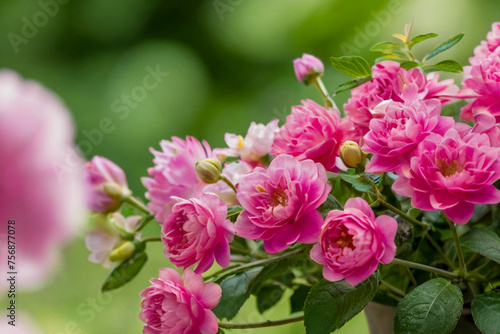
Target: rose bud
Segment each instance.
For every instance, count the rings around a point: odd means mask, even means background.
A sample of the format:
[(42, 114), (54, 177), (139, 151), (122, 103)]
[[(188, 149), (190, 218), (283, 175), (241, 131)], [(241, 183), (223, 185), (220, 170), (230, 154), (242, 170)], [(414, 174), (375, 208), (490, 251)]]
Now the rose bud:
[(220, 180), (220, 176), (222, 171), (222, 167), (220, 162), (216, 159), (212, 158), (208, 158), (203, 160), (196, 162), (195, 167), (197, 173), (199, 177), (204, 183), (211, 184), (216, 183)]
[(340, 156), (342, 160), (347, 167), (355, 168), (366, 159), (366, 154), (364, 153), (356, 142), (348, 140), (343, 143), (340, 150)]
[(303, 54), (302, 58), (298, 58), (294, 60), (294, 68), (296, 76), (299, 82), (301, 82), (309, 86), (318, 76), (322, 76), (324, 72), (324, 66), (321, 60), (311, 55), (307, 54)]

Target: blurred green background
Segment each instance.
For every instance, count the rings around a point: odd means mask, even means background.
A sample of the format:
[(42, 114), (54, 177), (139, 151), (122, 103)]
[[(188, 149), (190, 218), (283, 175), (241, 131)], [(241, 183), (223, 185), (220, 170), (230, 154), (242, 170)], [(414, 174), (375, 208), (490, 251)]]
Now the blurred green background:
[[(2, 0), (0, 6), (0, 66), (13, 69), (44, 84), (61, 96), (73, 114), (77, 129), (76, 140), (85, 156), (103, 155), (116, 162), (126, 171), (131, 189), (142, 198), (145, 190), (139, 181), (153, 163), (149, 147), (157, 148), (161, 139), (189, 135), (208, 140), (212, 147), (222, 147), (224, 132), (245, 134), (250, 121), (267, 122), (275, 118), (284, 119), (292, 106), (307, 98), (321, 100), (314, 88), (300, 85), (295, 78), (291, 61), (305, 52), (316, 55), (326, 63), (325, 84), (330, 90), (348, 78), (334, 71), (328, 60), (330, 56), (359, 54), (372, 61), (376, 56), (368, 51), (372, 44), (391, 39), (392, 33), (403, 32), (405, 23), (414, 22), (414, 34), (434, 32), (440, 35), (436, 43), (461, 32), (467, 33), (459, 46), (436, 59), (452, 58), (465, 65), (474, 48), (490, 29), (491, 23), (500, 19), (500, 6), (497, 0), (393, 0), (389, 1), (297, 0), (194, 0), (190, 1), (78, 0)], [(133, 282), (117, 292), (100, 296), (98, 290), (108, 271), (88, 261), (82, 235), (67, 247), (59, 270), (42, 290), (22, 293), (17, 302), (23, 315), (33, 318), (43, 333), (61, 334), (92, 333), (141, 333), (142, 324), (137, 317), (140, 309), (139, 293), (168, 261), (163, 257), (161, 245), (149, 245), (150, 260), (143, 271)], [(361, 314), (337, 333), (367, 333), (366, 321)], [(240, 333), (304, 333), (301, 323), (267, 330), (247, 330)], [(251, 301), (234, 321), (262, 321)], [(283, 299), (277, 310), (267, 312), (266, 318), (280, 318), (288, 315), (288, 304)], [(429, 42), (415, 49), (423, 54), (436, 44)], [(100, 129), (103, 118), (112, 124), (105, 133)], [(349, 97), (346, 92), (335, 98), (339, 106)], [(150, 72), (156, 72), (156, 80), (143, 81)]]

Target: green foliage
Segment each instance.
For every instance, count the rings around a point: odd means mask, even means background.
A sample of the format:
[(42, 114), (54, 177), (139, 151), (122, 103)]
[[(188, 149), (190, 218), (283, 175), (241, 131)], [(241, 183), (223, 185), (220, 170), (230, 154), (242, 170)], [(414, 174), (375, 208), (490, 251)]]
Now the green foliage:
[(256, 294), (257, 300), (257, 308), (260, 313), (264, 312), (278, 303), (282, 296), (284, 292), (281, 286), (275, 285), (268, 286), (262, 286)]
[(349, 90), (351, 90), (366, 82), (370, 81), (373, 78), (370, 76), (366, 76), (343, 83), (337, 86), (334, 91), (334, 95)]
[(500, 237), (496, 233), (489, 230), (477, 228), (472, 228), (470, 231), (460, 237), (460, 241), (462, 246), (470, 249), (500, 264)]
[(375, 52), (380, 52), (384, 53), (389, 52), (389, 53), (393, 51), (401, 51), (401, 46), (395, 43), (391, 42), (381, 42), (371, 47), (370, 51)]
[(500, 334), (500, 291), (491, 291), (475, 297), (471, 305), (472, 309), (472, 313), (476, 326), (480, 329), (483, 334)]
[(132, 280), (140, 271), (146, 262), (147, 260), (147, 254), (141, 251), (137, 253), (130, 258), (124, 261), (114, 268), (104, 282), (101, 289), (102, 292), (113, 290), (118, 288), (124, 285)]
[(294, 291), (293, 295), (290, 298), (290, 313), (293, 313), (303, 311), (304, 306), (307, 296), (309, 293), (311, 289), (311, 287), (303, 285), (299, 285)]
[(330, 282), (323, 279), (312, 288), (305, 302), (304, 308), (306, 333), (311, 334), (328, 334), (343, 326), (349, 320), (364, 309), (373, 298), (378, 288), (379, 280), (378, 272), (375, 272), (372, 276), (360, 283), (354, 287), (344, 281)]
[(402, 299), (397, 308), (394, 320), (394, 330), (395, 334), (403, 333), (442, 334), (451, 333), (455, 326), (461, 314), (463, 305), (463, 298), (461, 290), (450, 282), (441, 278), (435, 278), (420, 285), (413, 290)]
[(426, 40), (429, 39), (433, 38), (438, 37), (438, 35), (434, 33), (429, 33), (427, 34), (419, 35), (412, 38), (408, 46), (409, 49), (411, 50), (413, 46)]
[(368, 62), (364, 58), (357, 56), (345, 56), (343, 57), (330, 57), (331, 61), (334, 68), (343, 73), (355, 78), (360, 78), (369, 77), (371, 74), (371, 68)]
[(433, 65), (427, 65), (423, 66), (423, 70), (428, 73), (429, 72), (443, 71), (444, 72), (458, 73), (463, 72), (463, 70), (462, 66), (455, 61), (451, 60), (445, 60)]
[(408, 70), (412, 68), (418, 67), (420, 65), (416, 62), (412, 61), (404, 61), (406, 62), (402, 62), (400, 65), (401, 68)]
[(449, 49), (455, 45), (463, 38), (464, 34), (462, 33), (461, 33), (447, 40), (438, 46), (426, 56), (424, 58), (425, 62), (426, 61), (445, 51)]
[(343, 206), (340, 203), (333, 195), (329, 194), (325, 202), (321, 204), (318, 210), (322, 215), (324, 219), (327, 216), (330, 211), (335, 210), (343, 210)]

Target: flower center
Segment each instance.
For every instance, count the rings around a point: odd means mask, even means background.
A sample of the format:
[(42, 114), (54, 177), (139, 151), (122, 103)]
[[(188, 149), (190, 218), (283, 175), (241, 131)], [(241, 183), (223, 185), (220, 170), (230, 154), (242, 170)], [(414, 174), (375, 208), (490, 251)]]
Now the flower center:
[(461, 166), (454, 160), (450, 162), (441, 159), (437, 161), (437, 166), (440, 170), (441, 174), (446, 177), (452, 176), (453, 175), (458, 172), (461, 172), (462, 170)]
[(340, 236), (335, 242), (336, 245), (343, 249), (343, 248), (347, 247), (351, 249), (354, 249), (353, 240), (353, 236), (349, 234), (344, 230), (340, 232)]
[(269, 197), (269, 201), (272, 206), (279, 206), (277, 205), (285, 206), (287, 201), (288, 197), (283, 189), (279, 188), (278, 187)]

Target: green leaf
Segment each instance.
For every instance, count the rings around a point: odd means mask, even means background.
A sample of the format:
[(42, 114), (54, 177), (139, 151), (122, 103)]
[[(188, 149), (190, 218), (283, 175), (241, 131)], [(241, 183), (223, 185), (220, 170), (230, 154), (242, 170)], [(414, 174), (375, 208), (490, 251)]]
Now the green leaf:
[(463, 72), (463, 69), (461, 65), (455, 61), (451, 60), (446, 60), (436, 64), (423, 66), (423, 69), (426, 73), (439, 71), (457, 73)]
[(370, 50), (370, 51), (375, 52), (385, 52), (383, 53), (394, 51), (401, 51), (401, 46), (395, 43), (391, 42), (382, 42), (373, 46)]
[(280, 286), (276, 285), (272, 285), (268, 286), (265, 286), (260, 289), (257, 294), (257, 309), (261, 314), (276, 304), (280, 300), (282, 296), (284, 291)]
[(250, 295), (247, 291), (254, 278), (259, 274), (263, 267), (256, 267), (258, 268), (253, 268), (245, 272), (239, 273), (229, 277), (223, 280), (220, 285), (222, 290), (222, 295), (219, 304), (212, 310), (219, 319), (226, 318), (228, 321), (234, 318), (243, 304)]
[(426, 56), (424, 58), (425, 62), (426, 61), (447, 50), (455, 45), (463, 38), (464, 34), (462, 33), (461, 33), (447, 40), (441, 44), (432, 51)]
[(140, 271), (147, 260), (147, 254), (143, 252), (139, 252), (134, 255), (130, 258), (124, 261), (114, 268), (104, 282), (101, 289), (102, 292), (113, 290), (118, 288), (124, 285), (132, 280)]
[(438, 35), (434, 33), (430, 33), (428, 34), (418, 35), (411, 39), (409, 46), (410, 51), (411, 49), (414, 45), (415, 45), (428, 39), (434, 38), (438, 36)]
[(355, 78), (360, 78), (367, 77), (371, 75), (371, 68), (367, 61), (363, 58), (358, 56), (345, 56), (343, 57), (331, 57), (331, 61), (334, 68), (343, 73)]
[(476, 325), (480, 330), (484, 334), (500, 334), (500, 291), (492, 291), (484, 294), (475, 296), (474, 300), (473, 300), (471, 305), (472, 309), (472, 314)]
[(229, 219), (234, 223), (239, 215), (243, 210), (244, 209), (240, 206), (235, 206), (228, 209), (226, 219)]
[(452, 332), (462, 312), (463, 304), (463, 296), (461, 290), (450, 282), (442, 278), (434, 278), (418, 286), (414, 289), (401, 300), (396, 311), (394, 322), (394, 334), (405, 333), (446, 334)]
[(361, 192), (367, 192), (373, 189), (373, 185), (369, 178), (365, 175), (364, 174), (360, 175), (353, 175), (342, 172), (339, 172), (338, 174), (342, 180), (343, 180), (351, 184), (357, 190)]
[(303, 285), (299, 285), (298, 287), (290, 298), (290, 313), (294, 313), (298, 312), (303, 311), (304, 307), (305, 301), (311, 289), (311, 287)]
[(323, 279), (312, 288), (305, 302), (304, 310), (306, 333), (311, 334), (328, 334), (341, 327), (349, 320), (364, 309), (364, 308), (373, 298), (378, 288), (379, 280), (378, 272), (375, 272), (372, 276), (360, 283), (354, 287), (344, 281), (330, 282)]
[(494, 232), (489, 230), (477, 228), (472, 228), (470, 231), (460, 237), (460, 242), (462, 246), (467, 248), (488, 258), (500, 264), (500, 237)]
[(318, 210), (322, 215), (324, 219), (327, 216), (330, 211), (335, 210), (343, 210), (343, 206), (340, 203), (333, 195), (329, 194), (325, 202), (318, 207)]
[(364, 77), (356, 79), (343, 83), (336, 87), (334, 94), (335, 95), (341, 92), (353, 89), (371, 80), (373, 78), (370, 76), (366, 76), (368, 77)]
[(419, 64), (413, 61), (405, 61), (407, 62), (402, 62), (400, 65), (400, 67), (405, 69), (408, 70), (412, 68), (414, 68), (418, 66), (419, 66)]

